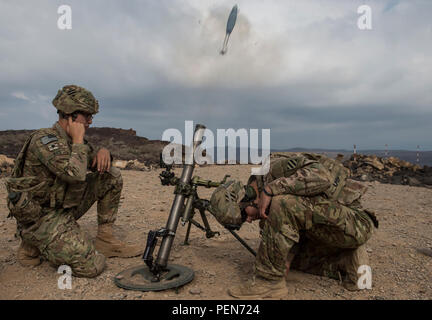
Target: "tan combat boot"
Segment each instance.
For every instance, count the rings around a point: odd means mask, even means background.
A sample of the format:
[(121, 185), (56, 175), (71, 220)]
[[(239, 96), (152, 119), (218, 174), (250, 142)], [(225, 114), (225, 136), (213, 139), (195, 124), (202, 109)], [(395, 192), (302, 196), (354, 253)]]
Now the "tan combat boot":
[(279, 280), (268, 280), (255, 276), (251, 279), (247, 280), (247, 282), (243, 284), (236, 286), (230, 287), (228, 290), (228, 294), (235, 298), (242, 299), (249, 299), (272, 298), (279, 298), (285, 296), (288, 292), (285, 279), (283, 277)]
[(27, 243), (22, 240), (19, 249), (18, 247), (17, 258), (18, 262), (23, 266), (30, 266), (32, 267), (37, 266), (42, 262), (40, 258), (40, 252), (38, 248)]
[(358, 284), (359, 278), (363, 275), (357, 272), (362, 271), (364, 274), (365, 270), (359, 270), (359, 266), (367, 266), (364, 268), (370, 268), (369, 263), (369, 258), (364, 244), (356, 249), (348, 252), (341, 259), (339, 265), (341, 270), (345, 272), (345, 277), (343, 280), (343, 285), (347, 290), (351, 291), (355, 291), (360, 290)]
[(108, 258), (111, 257), (121, 257), (125, 258), (138, 256), (144, 252), (144, 248), (142, 246), (130, 245), (114, 237), (113, 232), (113, 223), (106, 223), (98, 226), (98, 231), (97, 236), (95, 240), (95, 246), (97, 251), (101, 253)]

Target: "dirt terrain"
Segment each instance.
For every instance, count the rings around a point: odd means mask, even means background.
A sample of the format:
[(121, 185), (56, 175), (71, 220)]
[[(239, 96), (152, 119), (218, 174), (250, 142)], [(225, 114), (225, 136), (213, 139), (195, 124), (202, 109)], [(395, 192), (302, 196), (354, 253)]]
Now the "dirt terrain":
[[(120, 289), (113, 282), (114, 276), (123, 270), (143, 263), (140, 257), (128, 259), (114, 258), (108, 259), (107, 268), (102, 275), (94, 279), (72, 278), (72, 290), (59, 290), (57, 284), (60, 274), (46, 262), (34, 268), (26, 268), (19, 265), (15, 257), (20, 241), (14, 237), (15, 221), (7, 218), (6, 195), (3, 179), (0, 179), (0, 299), (189, 299), (232, 299), (226, 292), (226, 288), (247, 278), (252, 269), (254, 257), (210, 216), (209, 220), (214, 229), (221, 232), (221, 236), (206, 240), (204, 232), (192, 227), (189, 246), (182, 245), (186, 229), (179, 224), (171, 256), (171, 262), (191, 267), (195, 272), (194, 280), (177, 291), (173, 290), (158, 292), (139, 292)], [(364, 182), (369, 188), (363, 200), (364, 207), (375, 210), (380, 221), (380, 227), (367, 244), (373, 275), (373, 289), (356, 292), (348, 292), (335, 280), (294, 271), (290, 272), (287, 281), (289, 289), (286, 299), (432, 299), (432, 258), (417, 251), (416, 248), (432, 248), (432, 189), (418, 187), (384, 184), (377, 182)], [(123, 199), (116, 225), (116, 233), (121, 238), (145, 245), (147, 232), (165, 226), (173, 198), (173, 187), (161, 186), (158, 177), (161, 169), (148, 172), (136, 171), (122, 171), (124, 179)], [(197, 168), (194, 174), (218, 181), (226, 174), (246, 182), (251, 166), (247, 165), (225, 166), (210, 166)], [(256, 220), (253, 224), (246, 223), (238, 233), (256, 250), (259, 243), (259, 228)], [(95, 206), (78, 222), (93, 238), (96, 234), (96, 210)], [(203, 188), (199, 193), (202, 198), (209, 198), (213, 190)], [(182, 169), (175, 169), (178, 176)]]

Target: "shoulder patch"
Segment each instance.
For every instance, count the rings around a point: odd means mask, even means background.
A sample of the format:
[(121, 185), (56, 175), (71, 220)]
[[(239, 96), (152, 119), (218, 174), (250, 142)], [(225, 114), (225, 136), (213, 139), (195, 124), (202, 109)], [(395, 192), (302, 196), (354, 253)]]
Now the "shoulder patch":
[(290, 170), (295, 169), (297, 166), (297, 160), (295, 159), (289, 159), (287, 162), (287, 169)]
[(42, 144), (46, 145), (51, 142), (58, 141), (58, 138), (54, 135), (48, 134), (50, 135), (45, 136), (40, 139), (42, 143)]
[(59, 149), (59, 147), (58, 143), (51, 143), (53, 144), (49, 144), (48, 147), (49, 151), (53, 151)]

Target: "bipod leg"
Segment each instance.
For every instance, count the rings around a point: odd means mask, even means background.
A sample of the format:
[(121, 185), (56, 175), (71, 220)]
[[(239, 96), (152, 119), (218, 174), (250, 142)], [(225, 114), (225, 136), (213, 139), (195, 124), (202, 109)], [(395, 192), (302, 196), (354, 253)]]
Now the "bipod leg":
[(234, 231), (227, 228), (226, 229), (244, 246), (250, 253), (252, 253), (255, 257), (256, 255), (256, 253), (243, 239), (236, 233)]
[(187, 230), (185, 238), (183, 245), (189, 245), (189, 241), (188, 243), (189, 237), (191, 226), (191, 221), (189, 221), (188, 224)]
[(205, 227), (206, 235), (207, 238), (211, 238), (217, 235), (219, 236), (220, 234), (221, 233), (212, 231), (206, 216), (205, 214), (205, 210), (204, 209), (200, 209), (200, 214)]

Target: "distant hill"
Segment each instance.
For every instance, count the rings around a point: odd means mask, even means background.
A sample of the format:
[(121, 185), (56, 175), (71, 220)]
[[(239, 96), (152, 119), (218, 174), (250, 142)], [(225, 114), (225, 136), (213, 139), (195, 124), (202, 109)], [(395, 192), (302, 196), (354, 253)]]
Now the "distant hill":
[[(406, 161), (417, 164), (417, 151), (397, 150), (389, 150), (387, 156), (384, 150), (357, 150), (357, 154), (370, 155), (374, 155), (385, 158), (390, 157), (395, 157), (400, 159)], [(345, 160), (349, 158), (353, 153), (353, 150), (335, 149), (313, 149), (295, 148), (290, 149), (280, 150), (272, 150), (272, 152), (309, 152), (325, 154), (330, 157), (334, 158), (338, 154), (343, 154)], [(418, 164), (421, 166), (427, 165), (428, 166), (432, 166), (432, 151), (419, 151), (419, 160)]]
[[(136, 159), (145, 164), (152, 164), (159, 163), (159, 155), (163, 148), (168, 142), (157, 140), (150, 140), (144, 137), (137, 136), (135, 131), (131, 129), (127, 130), (123, 129), (109, 128), (104, 127), (100, 128), (89, 128), (86, 132), (86, 138), (89, 142), (98, 147), (105, 147), (109, 149), (115, 159), (126, 160), (134, 160)], [(0, 154), (3, 154), (11, 158), (15, 158), (19, 152), (26, 139), (33, 130), (7, 130), (5, 131), (0, 131)]]
[[(397, 150), (389, 150), (386, 156), (385, 151), (381, 150), (357, 150), (357, 154), (370, 155), (375, 155), (382, 158), (395, 157), (405, 161), (407, 161), (417, 165), (417, 151)], [(292, 148), (290, 149), (272, 149), (271, 152), (307, 152), (323, 154), (331, 158), (335, 158), (339, 154), (344, 154), (344, 160), (348, 160), (354, 152), (352, 150), (338, 149), (318, 149), (296, 148)], [(419, 156), (419, 160), (418, 164), (421, 166), (427, 165), (428, 166), (432, 166), (432, 151), (420, 151)], [(225, 156), (227, 159), (229, 150), (239, 162), (240, 156), (241, 151), (249, 151), (246, 149), (235, 148), (229, 147), (225, 147)], [(214, 154), (213, 158), (216, 163), (217, 160), (217, 155), (218, 151), (223, 151), (222, 149), (214, 148)], [(246, 157), (251, 162), (250, 156)]]
[[(159, 163), (159, 154), (169, 142), (157, 140), (150, 140), (144, 137), (137, 136), (133, 129), (122, 129), (102, 127), (94, 127), (88, 129), (86, 133), (86, 139), (96, 146), (103, 146), (109, 149), (113, 155), (115, 159), (126, 160), (138, 160), (146, 165)], [(29, 134), (35, 130), (7, 130), (5, 131), (0, 131), (0, 153), (12, 158), (16, 157)], [(384, 150), (358, 150), (357, 153), (368, 155), (374, 154), (379, 157), (396, 157), (412, 163), (417, 164), (417, 151), (395, 150), (389, 150), (388, 155), (386, 156)], [(346, 161), (352, 154), (352, 150), (336, 149), (315, 149), (293, 148), (291, 149), (275, 149), (271, 152), (310, 152), (326, 154), (328, 156), (334, 158), (339, 154), (343, 154)], [(432, 166), (432, 151), (420, 151), (419, 166)], [(232, 151), (240, 161), (240, 147)], [(217, 161), (217, 147), (214, 150), (214, 161)], [(226, 147), (225, 150), (226, 157), (230, 148)]]

